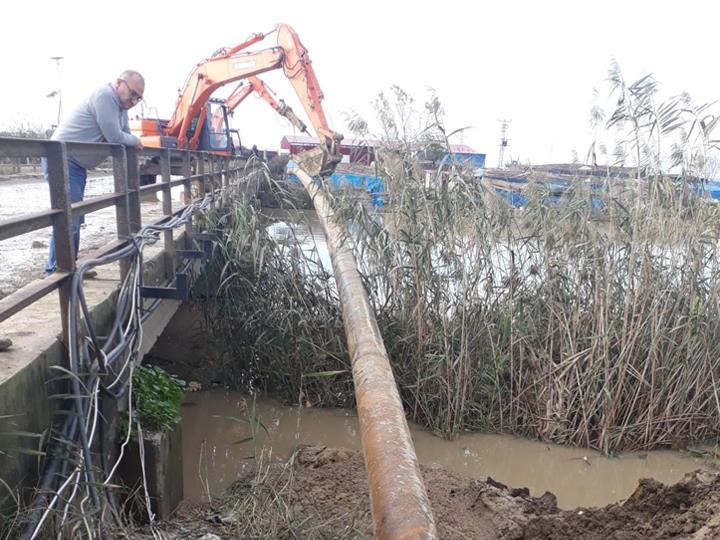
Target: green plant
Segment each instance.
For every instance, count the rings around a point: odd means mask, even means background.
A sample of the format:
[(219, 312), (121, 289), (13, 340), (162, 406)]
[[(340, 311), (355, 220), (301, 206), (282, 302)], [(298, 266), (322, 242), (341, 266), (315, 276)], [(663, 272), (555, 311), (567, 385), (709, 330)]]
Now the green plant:
[(156, 366), (141, 366), (135, 369), (133, 376), (133, 394), (135, 406), (134, 419), (140, 422), (144, 429), (161, 432), (172, 428), (180, 422), (179, 407), (184, 395), (182, 388), (184, 383), (175, 378), (162, 369)]

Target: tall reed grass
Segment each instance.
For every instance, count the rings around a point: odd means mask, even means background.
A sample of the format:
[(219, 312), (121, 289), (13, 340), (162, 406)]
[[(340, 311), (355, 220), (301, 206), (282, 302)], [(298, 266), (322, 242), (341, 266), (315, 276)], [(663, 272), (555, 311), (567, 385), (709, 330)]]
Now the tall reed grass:
[[(548, 187), (532, 178), (526, 207), (514, 210), (457, 162), (427, 177), (417, 159), (419, 147), (448, 148), (448, 136), (442, 125), (442, 107), (434, 97), (420, 116), (408, 95), (397, 89), (395, 104), (383, 97), (377, 102), (387, 144), (378, 154), (378, 167), (386, 181), (386, 210), (378, 214), (357, 201), (334, 197), (337, 219), (346, 224), (386, 344), (409, 418), (449, 438), (464, 430), (498, 431), (599, 449), (605, 452), (683, 445), (686, 441), (717, 436), (720, 431), (720, 253), (720, 206), (693, 193), (714, 143), (709, 136), (715, 120), (685, 98), (654, 105), (655, 88), (648, 78), (626, 86), (614, 65), (613, 92), (623, 95), (609, 122), (636, 157), (634, 178), (619, 182), (604, 178), (606, 189), (592, 194), (583, 178), (577, 178), (558, 203), (548, 201)], [(212, 324), (227, 349), (227, 370), (237, 382), (260, 384), (291, 399), (321, 405), (350, 405), (352, 389), (340, 315), (331, 275), (313, 258), (277, 244), (265, 234), (260, 215), (248, 205), (239, 205), (225, 219), (227, 233), (212, 278), (218, 285)], [(670, 176), (662, 167), (675, 167), (681, 172)], [(305, 377), (318, 372), (334, 373), (328, 377)], [(665, 145), (663, 137), (677, 136), (673, 143)], [(354, 126), (368, 125), (353, 117)]]
[[(220, 361), (219, 371), (224, 379), (238, 386), (280, 394), (290, 401), (330, 406), (353, 407), (352, 380), (348, 377), (308, 377), (313, 373), (350, 369), (345, 350), (341, 312), (331, 273), (320, 262), (317, 247), (310, 249), (311, 253), (302, 250), (298, 240), (293, 235), (280, 242), (269, 236), (266, 229), (270, 221), (239, 193), (228, 212), (216, 219), (223, 232), (222, 241), (217, 244), (212, 264), (206, 267), (205, 282), (213, 292), (205, 303), (206, 317), (217, 339)], [(283, 190), (268, 177), (264, 181), (279, 191)], [(277, 200), (291, 201), (287, 194), (277, 193)]]

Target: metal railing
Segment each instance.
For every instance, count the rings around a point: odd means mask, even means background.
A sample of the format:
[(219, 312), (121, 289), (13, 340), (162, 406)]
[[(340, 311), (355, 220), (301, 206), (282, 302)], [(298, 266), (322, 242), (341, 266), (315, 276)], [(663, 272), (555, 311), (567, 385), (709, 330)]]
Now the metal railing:
[[(67, 344), (71, 278), (76, 267), (72, 235), (72, 218), (114, 206), (116, 211), (117, 240), (95, 252), (95, 258), (125, 247), (130, 236), (142, 228), (141, 201), (144, 195), (163, 192), (163, 217), (153, 224), (161, 224), (172, 219), (193, 203), (193, 183), (197, 184), (197, 193), (202, 198), (207, 192), (220, 193), (241, 173), (231, 159), (205, 153), (160, 149), (139, 152), (116, 145), (69, 143), (52, 141), (0, 138), (0, 157), (46, 157), (51, 208), (0, 221), (0, 241), (50, 226), (54, 227), (57, 267), (55, 274), (32, 282), (0, 301), (0, 322), (55, 290), (59, 289), (63, 334)], [(300, 174), (324, 223), (343, 306), (343, 314), (351, 357), (376, 536), (380, 538), (436, 539), (437, 532), (397, 389), (384, 346), (355, 268), (353, 255), (340, 243), (340, 233), (328, 224), (329, 206), (310, 178)], [(73, 204), (69, 200), (67, 152), (92, 156), (111, 155), (115, 191)], [(161, 182), (140, 186), (139, 159), (152, 159), (158, 167)], [(174, 273), (175, 245), (172, 231), (164, 231), (163, 238), (165, 254), (171, 264), (164, 266), (169, 273)], [(183, 185), (186, 205), (176, 210), (172, 206), (171, 188)], [(129, 271), (121, 260), (120, 276), (121, 282)], [(181, 173), (181, 178), (172, 180), (173, 169)], [(222, 197), (214, 197), (215, 204), (222, 204)], [(191, 233), (192, 224), (188, 223), (185, 232)], [(185, 234), (186, 241), (191, 241), (191, 234)]]
[[(72, 222), (74, 218), (114, 206), (116, 211), (117, 240), (95, 251), (95, 256), (102, 256), (124, 247), (130, 236), (142, 228), (141, 201), (145, 195), (162, 192), (163, 217), (152, 224), (162, 224), (180, 213), (193, 202), (193, 182), (196, 186), (196, 193), (201, 196), (208, 192), (218, 193), (229, 185), (232, 177), (237, 178), (239, 171), (232, 158), (200, 152), (164, 149), (146, 149), (141, 152), (114, 144), (75, 143), (45, 140), (10, 138), (0, 138), (0, 158), (46, 158), (50, 208), (0, 221), (0, 241), (52, 226), (57, 260), (57, 271), (47, 277), (33, 281), (0, 300), (0, 323), (53, 291), (59, 290), (63, 337), (67, 339), (69, 288), (76, 265), (72, 234)], [(75, 157), (108, 157), (112, 160), (113, 192), (70, 204), (67, 159), (69, 152)], [(140, 159), (151, 160), (159, 167), (160, 182), (140, 186)], [(165, 231), (163, 240), (168, 273), (173, 273), (175, 246), (172, 231)], [(177, 186), (184, 186), (185, 204), (174, 210), (171, 189)], [(120, 261), (120, 282), (128, 273), (127, 262)], [(191, 242), (192, 223), (186, 225), (186, 242)], [(181, 179), (172, 179), (173, 171), (180, 173)]]

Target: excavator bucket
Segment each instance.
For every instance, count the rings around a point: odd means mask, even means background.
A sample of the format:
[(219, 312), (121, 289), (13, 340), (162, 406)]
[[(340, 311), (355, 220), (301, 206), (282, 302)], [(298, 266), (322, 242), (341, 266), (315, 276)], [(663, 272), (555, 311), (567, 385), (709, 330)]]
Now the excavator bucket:
[(293, 159), (298, 165), (302, 169), (310, 176), (327, 176), (333, 173), (341, 158), (340, 154), (332, 155), (322, 146), (318, 146), (309, 150), (304, 151), (293, 156)]

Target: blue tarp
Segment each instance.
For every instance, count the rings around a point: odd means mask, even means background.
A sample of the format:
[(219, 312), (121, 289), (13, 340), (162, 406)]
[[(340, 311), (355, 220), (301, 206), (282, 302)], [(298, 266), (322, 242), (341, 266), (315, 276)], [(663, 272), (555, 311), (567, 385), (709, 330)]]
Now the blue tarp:
[[(331, 189), (337, 189), (348, 184), (356, 188), (365, 190), (371, 197), (371, 201), (374, 206), (379, 208), (383, 206), (384, 192), (384, 184), (381, 176), (344, 172), (334, 172), (328, 179), (328, 183)], [(288, 180), (295, 183), (299, 183), (299, 178), (291, 172), (288, 173)], [(295, 163), (291, 161), (287, 165), (288, 172), (296, 167)]]
[[(479, 153), (455, 153), (454, 157), (457, 163), (469, 165), (477, 169), (481, 169), (485, 167), (486, 155)], [(440, 163), (441, 167), (451, 162), (451, 154), (445, 154)]]
[[(529, 200), (527, 196), (522, 193), (515, 191), (510, 191), (499, 188), (495, 188), (496, 193), (509, 204), (516, 208), (522, 208), (526, 206)], [(561, 204), (563, 200), (562, 195), (555, 194), (544, 197), (544, 202), (547, 204)], [(604, 203), (602, 199), (591, 197), (590, 200), (590, 204), (594, 213), (600, 210), (604, 207)]]
[(495, 190), (497, 194), (509, 204), (517, 208), (524, 207), (528, 201), (528, 197), (521, 193), (514, 191), (510, 191), (499, 188), (496, 188)]
[(708, 182), (704, 185), (698, 185), (698, 192), (703, 193), (713, 199), (720, 199), (720, 181), (713, 180)]

